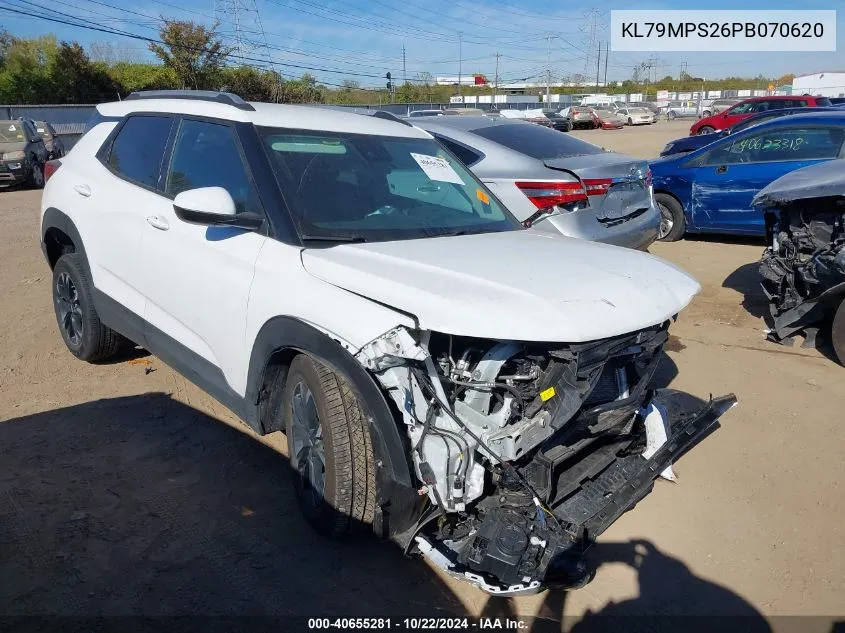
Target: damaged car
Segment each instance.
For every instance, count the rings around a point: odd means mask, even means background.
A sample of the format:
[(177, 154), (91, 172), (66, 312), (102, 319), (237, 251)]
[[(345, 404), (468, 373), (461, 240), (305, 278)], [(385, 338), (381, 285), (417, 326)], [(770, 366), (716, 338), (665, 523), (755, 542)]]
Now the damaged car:
[(409, 554), (421, 554), (447, 572), (497, 596), (533, 593), (554, 582), (576, 587), (589, 578), (582, 557), (591, 543), (649, 492), (660, 475), (673, 479), (672, 463), (718, 427), (720, 417), (737, 402), (733, 395), (704, 400), (652, 384), (674, 319), (701, 288), (681, 269), (645, 253), (525, 229), (486, 186), (428, 133), (388, 115), (372, 116), (277, 104), (249, 103), (226, 93), (167, 91), (135, 94), (119, 103), (101, 104), (89, 130), (62, 161), (52, 164), (42, 202), (41, 243), (52, 274), (52, 296), (59, 332), (71, 354), (84, 361), (104, 362), (130, 343), (142, 345), (231, 409), (258, 434), (285, 431), (294, 484), (303, 514), (320, 533), (336, 538), (360, 528), (391, 539)]
[(845, 365), (845, 177), (842, 159), (801, 169), (780, 178), (762, 190), (754, 200), (755, 207), (763, 210), (768, 244), (759, 265), (763, 289), (769, 301), (773, 326), (767, 333), (771, 341), (791, 344), (796, 333), (806, 335), (805, 346), (813, 347), (820, 331), (829, 332), (833, 349), (840, 363)]

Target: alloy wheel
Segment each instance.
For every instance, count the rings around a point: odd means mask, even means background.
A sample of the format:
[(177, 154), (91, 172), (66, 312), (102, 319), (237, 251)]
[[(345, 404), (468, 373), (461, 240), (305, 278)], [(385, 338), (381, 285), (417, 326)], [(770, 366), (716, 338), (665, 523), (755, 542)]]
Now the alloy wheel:
[(324, 498), (325, 484), (325, 452), (321, 426), (313, 393), (303, 380), (294, 387), (292, 401), (292, 437), (289, 438), (291, 454), (296, 468), (302, 480), (303, 487), (307, 500), (317, 508)]
[(674, 226), (674, 219), (671, 210), (663, 204), (658, 202), (658, 206), (660, 213), (660, 221), (658, 239), (661, 240), (667, 236)]
[(67, 272), (62, 272), (56, 280), (55, 295), (55, 302), (60, 324), (70, 345), (75, 348), (81, 346), (84, 328), (83, 319), (78, 290), (70, 276)]

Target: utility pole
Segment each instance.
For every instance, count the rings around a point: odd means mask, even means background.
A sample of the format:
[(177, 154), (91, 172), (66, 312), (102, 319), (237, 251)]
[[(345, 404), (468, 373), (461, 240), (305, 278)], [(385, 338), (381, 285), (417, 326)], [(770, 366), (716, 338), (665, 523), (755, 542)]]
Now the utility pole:
[(496, 59), (494, 83), (492, 105), (491, 103), (493, 109), (497, 109), (496, 106), (496, 98), (498, 86), (499, 70), (499, 61), (501, 54), (497, 51), (495, 55)]
[(458, 95), (461, 96), (462, 94), (462, 32), (458, 32), (459, 54), (459, 61), (458, 84)]
[(547, 69), (546, 92), (546, 106), (550, 105), (550, 90), (551, 76), (550, 47), (552, 36), (548, 34), (547, 39)]
[(402, 48), (403, 66), (403, 84), (407, 84), (406, 63), (406, 50), (404, 44)]
[(604, 85), (606, 89), (607, 87), (607, 75), (608, 63), (609, 47), (609, 43), (606, 43), (605, 48), (605, 56), (604, 79)]
[(687, 69), (688, 63), (685, 61), (681, 63), (679, 75), (679, 81), (683, 81), (685, 76), (688, 74)]
[(601, 42), (599, 42), (598, 45), (597, 67), (596, 72), (596, 86), (597, 92), (599, 87), (600, 70), (601, 56)]

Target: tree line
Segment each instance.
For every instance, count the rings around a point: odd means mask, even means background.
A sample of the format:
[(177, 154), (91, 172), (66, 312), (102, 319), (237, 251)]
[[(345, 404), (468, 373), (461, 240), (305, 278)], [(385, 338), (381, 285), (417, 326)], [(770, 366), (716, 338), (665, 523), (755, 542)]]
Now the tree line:
[[(355, 80), (346, 80), (335, 86), (318, 82), (314, 76), (307, 73), (295, 78), (283, 76), (278, 70), (240, 62), (245, 61), (223, 42), (214, 28), (187, 21), (164, 20), (157, 42), (149, 42), (148, 47), (159, 63), (140, 63), (118, 59), (92, 60), (88, 52), (77, 42), (58, 41), (53, 34), (30, 39), (16, 37), (0, 30), (0, 104), (91, 104), (123, 98), (134, 91), (164, 89), (197, 89), (230, 91), (249, 101), (296, 103), (379, 104), (392, 102), (405, 103), (445, 103), (457, 92), (455, 86), (436, 86), (428, 73), (421, 73), (409, 81), (398, 83), (393, 91), (365, 89)], [(695, 91), (702, 87), (702, 80), (688, 76), (675, 79), (668, 76), (657, 82), (641, 82), (638, 77), (598, 87), (586, 85), (552, 89), (553, 93), (601, 92), (637, 93), (646, 90), (652, 95), (657, 90)], [(706, 90), (745, 89), (765, 89), (770, 84), (791, 83), (792, 75), (776, 79), (731, 77), (705, 83)], [(463, 95), (491, 94), (492, 87), (462, 87)], [(534, 89), (539, 96), (545, 90)]]

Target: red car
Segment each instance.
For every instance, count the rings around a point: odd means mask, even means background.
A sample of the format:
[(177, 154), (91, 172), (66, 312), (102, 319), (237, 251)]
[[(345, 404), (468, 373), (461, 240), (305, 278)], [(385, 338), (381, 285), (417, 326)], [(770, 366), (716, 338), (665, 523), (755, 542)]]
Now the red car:
[(700, 119), (693, 124), (690, 129), (690, 136), (710, 133), (728, 128), (741, 121), (755, 114), (775, 109), (803, 107), (831, 107), (831, 101), (825, 97), (802, 95), (793, 95), (791, 96), (777, 96), (755, 97), (744, 100), (721, 113)]

